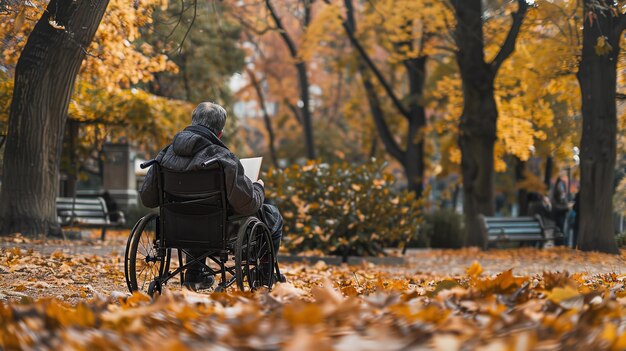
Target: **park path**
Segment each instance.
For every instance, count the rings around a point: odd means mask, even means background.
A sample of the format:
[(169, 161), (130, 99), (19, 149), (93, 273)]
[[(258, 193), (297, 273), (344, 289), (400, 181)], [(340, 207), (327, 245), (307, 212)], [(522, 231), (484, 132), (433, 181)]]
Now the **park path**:
[(475, 261), (479, 263), (486, 274), (495, 274), (512, 268), (515, 275), (536, 275), (547, 271), (552, 272), (577, 272), (592, 275), (611, 273), (622, 274), (626, 273), (626, 251), (622, 251), (621, 255), (610, 255), (598, 253), (587, 253), (565, 248), (553, 248), (544, 250), (531, 248), (493, 250), (483, 251), (474, 248), (455, 250), (409, 250), (406, 257), (405, 269), (411, 269), (418, 273), (446, 276), (456, 276), (464, 274), (467, 268)]
[[(86, 240), (49, 240), (45, 243), (16, 237), (0, 239), (0, 300), (14, 298), (52, 296), (74, 301), (99, 295), (109, 295), (115, 292), (126, 294), (123, 259), (128, 231), (111, 232), (104, 242), (97, 240), (97, 232)], [(383, 274), (392, 279), (419, 277), (426, 280), (463, 276), (470, 265), (478, 261), (486, 275), (491, 275), (512, 269), (514, 275), (523, 276), (539, 275), (544, 272), (575, 272), (590, 276), (613, 273), (621, 275), (626, 273), (626, 250), (620, 256), (595, 253), (587, 253), (564, 248), (556, 248), (541, 250), (530, 248), (484, 251), (470, 248), (457, 250), (411, 249), (403, 256), (393, 255), (378, 261), (396, 263), (389, 265), (366, 262), (352, 266), (327, 264), (331, 262), (338, 262), (338, 258), (324, 258), (325, 262), (319, 262), (317, 257), (300, 258), (292, 257), (284, 258), (281, 262), (282, 271), (296, 284), (317, 279), (307, 268), (328, 266), (330, 270), (351, 274), (359, 271)]]
[[(376, 269), (401, 274), (421, 274), (443, 276), (456, 276), (463, 275), (467, 267), (475, 261), (481, 264), (486, 274), (495, 274), (510, 269), (517, 275), (530, 275), (539, 274), (545, 271), (580, 272), (592, 275), (611, 273), (622, 274), (626, 273), (626, 250), (623, 250), (621, 255), (609, 255), (597, 253), (588, 253), (565, 248), (555, 248), (539, 250), (532, 248), (507, 249), (483, 251), (473, 248), (455, 250), (437, 249), (409, 249), (405, 255), (390, 250), (390, 257), (365, 259), (365, 264), (376, 264)], [(63, 240), (33, 241), (20, 238), (5, 238), (0, 241), (0, 249), (7, 249), (17, 247), (27, 250), (33, 250), (43, 255), (50, 255), (56, 251), (69, 255), (94, 255), (104, 257), (123, 257), (128, 234), (128, 230), (110, 231), (104, 242), (97, 239), (99, 234), (95, 231), (89, 235), (82, 235), (90, 238), (86, 240)], [(283, 263), (287, 266), (291, 263), (307, 263), (314, 264), (320, 259), (331, 265), (341, 264), (339, 257), (296, 257), (283, 255)], [(356, 264), (362, 260), (353, 257), (349, 262)]]

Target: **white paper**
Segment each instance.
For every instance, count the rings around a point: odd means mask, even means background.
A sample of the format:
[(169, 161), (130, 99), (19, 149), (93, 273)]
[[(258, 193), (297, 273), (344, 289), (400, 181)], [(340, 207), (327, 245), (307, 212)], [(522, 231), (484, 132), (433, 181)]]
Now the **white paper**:
[(253, 158), (248, 158), (240, 159), (240, 161), (243, 166), (244, 170), (244, 174), (252, 181), (257, 181), (260, 173), (263, 157), (255, 157)]

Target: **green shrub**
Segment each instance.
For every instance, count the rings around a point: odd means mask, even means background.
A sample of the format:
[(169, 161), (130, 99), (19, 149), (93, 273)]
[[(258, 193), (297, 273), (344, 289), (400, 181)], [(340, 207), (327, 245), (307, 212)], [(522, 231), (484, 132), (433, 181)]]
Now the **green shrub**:
[(353, 255), (379, 255), (383, 248), (390, 245), (401, 245), (415, 235), (420, 218), (420, 202), (415, 199), (414, 193), (393, 191), (394, 180), (392, 176), (383, 172), (384, 164), (373, 162), (357, 165), (344, 162), (331, 164), (323, 164), (310, 162), (303, 166), (295, 165), (283, 170), (270, 170), (267, 177), (267, 197), (278, 206), (285, 220), (284, 231), (284, 245), (290, 252), (300, 252), (310, 250), (319, 250), (326, 254)]
[(424, 215), (424, 222), (421, 228), (421, 235), (430, 241), (430, 246), (434, 248), (459, 248), (463, 246), (465, 236), (464, 232), (462, 216), (451, 209), (440, 209)]

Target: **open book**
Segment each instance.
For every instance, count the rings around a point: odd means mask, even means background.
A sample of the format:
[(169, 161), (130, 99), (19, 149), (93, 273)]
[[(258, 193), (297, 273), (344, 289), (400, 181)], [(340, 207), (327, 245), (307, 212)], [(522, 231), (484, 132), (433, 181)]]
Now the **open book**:
[(253, 182), (257, 181), (260, 173), (263, 157), (255, 157), (253, 158), (248, 158), (240, 159), (241, 164), (243, 165), (244, 170), (244, 174)]

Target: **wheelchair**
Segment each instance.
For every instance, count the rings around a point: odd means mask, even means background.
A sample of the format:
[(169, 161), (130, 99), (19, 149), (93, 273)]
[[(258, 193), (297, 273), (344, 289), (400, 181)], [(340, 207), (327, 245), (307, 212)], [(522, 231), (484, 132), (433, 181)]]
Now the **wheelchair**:
[[(159, 211), (145, 216), (136, 223), (129, 236), (125, 250), (124, 269), (127, 286), (131, 292), (140, 291), (152, 296), (159, 293), (172, 278), (179, 276), (182, 287), (186, 271), (194, 264), (201, 265), (205, 274), (214, 275), (216, 281), (221, 278), (214, 291), (221, 292), (234, 284), (242, 291), (253, 291), (263, 287), (271, 289), (277, 277), (281, 277), (269, 229), (264, 223), (261, 210), (256, 216), (229, 215), (229, 207), (226, 195), (223, 166), (216, 158), (203, 162), (201, 170), (182, 172), (170, 170), (160, 166), (156, 159), (143, 163), (141, 169), (154, 165), (159, 192)], [(178, 258), (178, 267), (170, 271), (170, 265), (175, 252)], [(190, 250), (203, 252), (201, 256), (193, 257)], [(207, 258), (212, 266), (206, 264)]]

